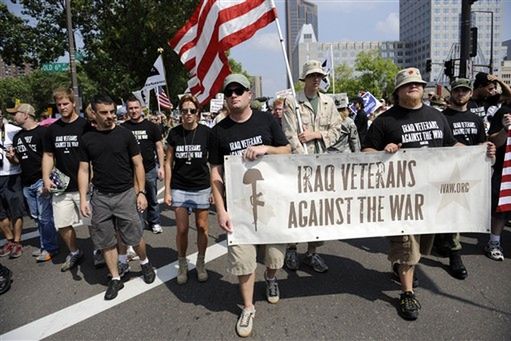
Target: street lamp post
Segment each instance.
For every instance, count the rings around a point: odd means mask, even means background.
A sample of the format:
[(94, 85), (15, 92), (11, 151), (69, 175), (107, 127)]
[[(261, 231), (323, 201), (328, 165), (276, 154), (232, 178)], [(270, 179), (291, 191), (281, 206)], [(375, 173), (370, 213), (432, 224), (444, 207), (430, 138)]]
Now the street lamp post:
[(476, 11), (472, 11), (472, 13), (486, 13), (491, 15), (491, 22), (490, 41), (490, 54), (489, 69), (489, 73), (493, 75), (493, 51), (494, 45), (493, 41), (494, 37), (494, 14), (492, 11), (474, 10)]
[(78, 91), (78, 84), (76, 68), (75, 50), (74, 35), (72, 24), (71, 4), (71, 0), (66, 0), (66, 12), (67, 26), (68, 36), (69, 52), (70, 68), (72, 83), (73, 92), (74, 92), (76, 110), (80, 113), (81, 106), (80, 99)]

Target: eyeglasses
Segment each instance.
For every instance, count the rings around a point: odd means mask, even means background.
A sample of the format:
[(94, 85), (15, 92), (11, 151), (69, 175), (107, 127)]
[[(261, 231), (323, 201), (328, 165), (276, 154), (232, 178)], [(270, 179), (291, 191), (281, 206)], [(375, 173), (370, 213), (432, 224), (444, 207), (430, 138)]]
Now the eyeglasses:
[(240, 87), (235, 87), (233, 88), (229, 88), (225, 89), (224, 94), (226, 97), (230, 97), (234, 94), (233, 93), (239, 96), (243, 95), (247, 90), (246, 88)]
[(197, 113), (197, 109), (193, 109), (186, 108), (182, 109), (181, 108), (181, 113), (184, 115), (188, 114), (192, 114), (193, 115)]

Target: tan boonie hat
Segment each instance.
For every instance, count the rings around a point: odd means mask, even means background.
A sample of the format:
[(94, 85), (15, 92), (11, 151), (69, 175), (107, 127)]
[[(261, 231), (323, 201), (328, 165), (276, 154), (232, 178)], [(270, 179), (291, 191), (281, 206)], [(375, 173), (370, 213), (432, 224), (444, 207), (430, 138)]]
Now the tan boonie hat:
[(471, 90), (472, 90), (471, 80), (464, 78), (460, 78), (456, 80), (452, 82), (451, 81), (450, 87), (451, 85), (451, 91), (457, 88), (463, 87), (468, 89)]
[(420, 72), (417, 68), (411, 68), (411, 67), (399, 71), (396, 76), (395, 79), (395, 87), (393, 91), (394, 92), (400, 87), (406, 84), (413, 83), (419, 83), (424, 85), (428, 84), (422, 79)]
[(10, 113), (13, 113), (22, 112), (27, 114), (31, 116), (35, 116), (35, 110), (33, 106), (29, 104), (25, 103), (21, 103), (19, 104), (13, 108), (10, 108), (6, 110)]
[(318, 73), (324, 76), (326, 76), (326, 74), (322, 67), (321, 63), (319, 61), (315, 60), (308, 60), (303, 66), (303, 71), (300, 80), (304, 81), (307, 76), (314, 73)]
[(225, 90), (227, 86), (233, 83), (237, 83), (241, 85), (247, 89), (250, 89), (250, 81), (242, 74), (229, 74), (225, 79), (223, 85), (223, 89)]

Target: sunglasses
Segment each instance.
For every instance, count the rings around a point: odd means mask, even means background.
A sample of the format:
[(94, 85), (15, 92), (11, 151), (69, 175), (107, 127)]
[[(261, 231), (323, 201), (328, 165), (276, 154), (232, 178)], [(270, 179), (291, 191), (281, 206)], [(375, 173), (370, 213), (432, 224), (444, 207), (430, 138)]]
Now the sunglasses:
[(197, 113), (197, 109), (192, 109), (184, 108), (186, 109), (181, 109), (181, 113), (184, 115), (189, 113), (190, 114), (195, 114)]
[(238, 96), (240, 96), (244, 94), (247, 90), (246, 88), (240, 87), (236, 87), (232, 88), (229, 88), (225, 89), (224, 94), (227, 97), (231, 97), (233, 94), (234, 93)]

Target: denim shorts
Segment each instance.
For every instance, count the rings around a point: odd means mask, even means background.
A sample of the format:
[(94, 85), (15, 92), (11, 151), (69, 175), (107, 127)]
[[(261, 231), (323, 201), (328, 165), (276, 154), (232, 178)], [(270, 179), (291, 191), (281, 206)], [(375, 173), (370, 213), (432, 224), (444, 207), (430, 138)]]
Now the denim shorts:
[(172, 208), (186, 208), (190, 210), (201, 209), (209, 209), (210, 203), (211, 187), (205, 188), (207, 189), (196, 191), (187, 191), (175, 189), (172, 189)]

